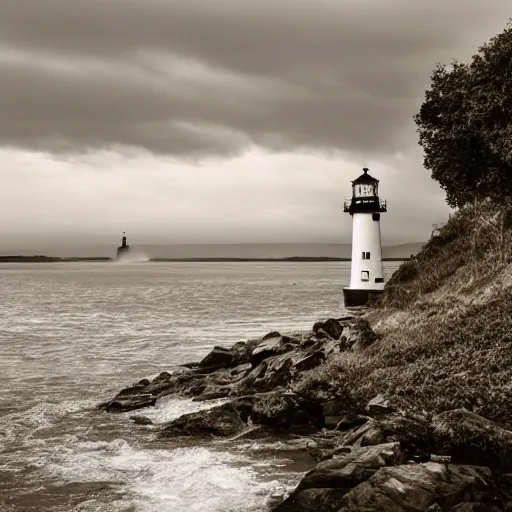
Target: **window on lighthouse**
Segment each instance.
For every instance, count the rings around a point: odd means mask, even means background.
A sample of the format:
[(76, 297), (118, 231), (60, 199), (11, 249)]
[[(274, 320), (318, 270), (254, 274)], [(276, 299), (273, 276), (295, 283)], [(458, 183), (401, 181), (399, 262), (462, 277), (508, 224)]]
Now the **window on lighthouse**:
[(371, 197), (376, 196), (376, 186), (372, 184), (360, 184), (355, 187), (354, 193), (355, 197)]
[(361, 281), (369, 281), (369, 271), (362, 271), (361, 274)]

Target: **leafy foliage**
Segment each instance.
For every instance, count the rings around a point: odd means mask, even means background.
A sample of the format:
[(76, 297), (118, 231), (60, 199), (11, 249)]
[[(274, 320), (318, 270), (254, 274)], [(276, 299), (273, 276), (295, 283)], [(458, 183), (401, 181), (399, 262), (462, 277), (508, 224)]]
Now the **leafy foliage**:
[(489, 197), (496, 201), (501, 201), (512, 196), (512, 23), (506, 29), (481, 47), (471, 62), (467, 64), (454, 61), (449, 65), (438, 64), (432, 73), (430, 89), (426, 91), (425, 100), (414, 120), (418, 126), (419, 142), (425, 153), (424, 164), (446, 192), (448, 205), (460, 207), (474, 200)]

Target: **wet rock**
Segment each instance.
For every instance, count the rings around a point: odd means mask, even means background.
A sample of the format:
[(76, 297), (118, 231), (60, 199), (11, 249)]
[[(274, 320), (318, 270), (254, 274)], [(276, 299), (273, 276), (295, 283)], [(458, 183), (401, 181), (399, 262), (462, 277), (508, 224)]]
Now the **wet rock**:
[(303, 489), (325, 487), (347, 488), (349, 489), (373, 475), (378, 469), (384, 466), (396, 465), (405, 461), (405, 457), (400, 447), (399, 443), (390, 443), (380, 445), (357, 448), (345, 455), (337, 456), (330, 460), (318, 464), (316, 468), (307, 474), (298, 485), (298, 490)]
[(274, 355), (277, 355), (282, 342), (282, 338), (280, 334), (279, 336), (264, 338), (253, 350), (250, 357), (250, 361), (253, 367), (254, 368), (258, 366), (262, 361)]
[(120, 413), (139, 409), (155, 405), (157, 398), (150, 394), (138, 394), (132, 396), (115, 398), (115, 399), (102, 405), (105, 411), (111, 413)]
[(329, 319), (316, 322), (313, 327), (313, 331), (317, 336), (319, 338), (329, 337), (334, 340), (339, 340), (343, 332), (343, 327), (337, 320), (333, 318), (329, 318)]
[(436, 444), (442, 448), (442, 452), (451, 455), (453, 463), (486, 465), (508, 471), (512, 470), (512, 432), (504, 429), (497, 424), (477, 414), (461, 408), (435, 415), (432, 422), (434, 429), (433, 433)]
[(281, 337), (281, 335), (280, 333), (276, 331), (273, 331), (268, 333), (261, 338), (261, 341), (264, 341), (272, 338), (276, 338)]
[[(292, 494), (280, 505), (274, 509), (274, 512), (285, 512), (297, 510), (311, 511), (326, 510), (338, 510), (341, 505), (343, 496), (355, 486), (371, 477), (378, 469), (384, 466), (399, 464), (405, 459), (398, 442), (382, 445), (355, 449), (350, 453), (319, 463), (316, 468), (306, 474)], [(327, 505), (331, 508), (322, 508)], [(315, 492), (311, 492), (314, 488)]]
[(212, 372), (221, 368), (228, 368), (231, 364), (233, 360), (234, 355), (232, 350), (224, 347), (219, 346), (215, 346), (211, 352), (203, 359), (199, 362), (198, 369), (203, 372), (207, 373)]
[(241, 378), (246, 375), (251, 371), (252, 367), (253, 366), (249, 363), (243, 363), (236, 366), (231, 370), (230, 370), (229, 374), (233, 381), (235, 383), (237, 379)]
[(268, 361), (263, 361), (261, 364), (254, 368), (241, 379), (237, 381), (234, 385), (232, 390), (231, 395), (234, 396), (249, 394), (257, 392), (262, 390), (260, 386), (264, 382), (264, 378), (267, 371), (268, 365)]
[(486, 467), (446, 465), (430, 462), (425, 464), (404, 465), (382, 468), (369, 479), (353, 488), (343, 498), (338, 512), (380, 512), (386, 510), (392, 510), (398, 512), (408, 512), (412, 510), (424, 510), (435, 503), (439, 504), (443, 510), (447, 510), (463, 501), (474, 501), (475, 497), (481, 498), (492, 490), (492, 478), (491, 471)]
[(206, 410), (184, 415), (170, 422), (162, 427), (159, 432), (159, 436), (164, 438), (171, 437), (222, 437), (233, 436), (240, 433), (246, 429), (247, 424), (242, 418), (239, 408), (232, 403), (228, 403)]
[(298, 439), (289, 439), (267, 440), (260, 441), (258, 444), (250, 448), (250, 452), (261, 453), (279, 453), (308, 452), (317, 450), (319, 448), (318, 444), (314, 439), (308, 438), (300, 438)]
[(281, 387), (286, 387), (293, 377), (293, 356), (290, 354), (282, 354), (282, 355), (267, 359), (265, 362), (267, 363), (267, 367), (264, 381), (256, 382), (255, 383), (257, 389), (263, 391), (271, 391)]
[(144, 425), (149, 425), (153, 424), (153, 421), (145, 416), (130, 416), (130, 418), (135, 424)]
[(231, 387), (222, 387), (211, 391), (207, 391), (206, 388), (201, 388), (201, 393), (195, 396), (192, 400), (194, 402), (198, 402), (218, 399), (222, 398), (226, 398), (230, 395)]
[(313, 488), (304, 490), (297, 494), (293, 494), (280, 504), (273, 508), (273, 512), (321, 512), (328, 511), (337, 512), (339, 503), (347, 491), (345, 489), (329, 488), (323, 488), (317, 489)]

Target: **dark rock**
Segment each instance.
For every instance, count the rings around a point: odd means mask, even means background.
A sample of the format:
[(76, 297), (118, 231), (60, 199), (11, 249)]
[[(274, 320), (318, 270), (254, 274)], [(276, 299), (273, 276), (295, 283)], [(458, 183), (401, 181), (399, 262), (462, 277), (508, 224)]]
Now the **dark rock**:
[(120, 413), (139, 409), (155, 405), (157, 398), (150, 394), (139, 394), (131, 396), (117, 398), (103, 405), (106, 412), (115, 413)]
[[(343, 332), (343, 327), (336, 319), (330, 318), (329, 319), (321, 321), (316, 322), (313, 327), (313, 332), (319, 337), (325, 337), (325, 335), (335, 340), (339, 340)], [(320, 331), (323, 331), (323, 336), (321, 335)]]
[(432, 422), (434, 429), (433, 435), (436, 444), (442, 448), (442, 452), (451, 455), (453, 463), (485, 465), (507, 471), (512, 470), (512, 432), (502, 428), (497, 424), (477, 414), (464, 409), (457, 409), (439, 414), (434, 417)]
[(138, 386), (142, 386), (144, 387), (149, 385), (150, 383), (151, 382), (147, 379), (141, 379), (137, 384)]
[(273, 331), (268, 333), (261, 338), (261, 341), (264, 341), (268, 339), (281, 337), (281, 335), (280, 333), (276, 331)]
[(202, 390), (201, 393), (193, 397), (192, 402), (198, 402), (217, 399), (224, 398), (228, 397), (232, 388), (226, 387), (222, 387), (215, 390), (209, 391)]
[[(356, 449), (350, 453), (319, 463), (316, 468), (306, 474), (292, 494), (279, 506), (273, 512), (285, 512), (297, 510), (311, 511), (338, 510), (341, 505), (343, 496), (354, 487), (369, 478), (380, 468), (387, 465), (401, 464), (404, 458), (398, 442), (384, 445)], [(327, 502), (329, 508), (323, 508)]]
[(214, 436), (223, 437), (232, 436), (241, 433), (247, 426), (246, 422), (242, 419), (240, 409), (232, 403), (228, 403), (206, 410), (184, 415), (163, 426), (160, 430), (159, 437), (210, 437)]
[(249, 363), (249, 359), (250, 353), (248, 344), (244, 342), (237, 342), (230, 349), (233, 354), (233, 359), (231, 363), (231, 367), (233, 367)]
[(199, 371), (205, 372), (207, 373), (212, 372), (220, 368), (228, 368), (231, 364), (234, 358), (234, 352), (230, 349), (219, 346), (215, 346), (211, 352), (203, 359), (199, 363), (198, 367)]
[(432, 445), (432, 429), (430, 424), (424, 418), (409, 417), (395, 414), (379, 420), (370, 418), (363, 425), (354, 427), (343, 433), (343, 444), (355, 446), (365, 446), (375, 444), (380, 444), (386, 442), (400, 442), (405, 449), (410, 453), (416, 453), (418, 449), (422, 448), (429, 449)]
[(301, 340), (294, 336), (282, 335), (282, 342), (285, 344), (295, 346), (299, 344), (300, 344)]
[(144, 416), (130, 416), (130, 420), (131, 418), (135, 424), (144, 425), (148, 425), (153, 424), (153, 421), (151, 419)]
[(354, 427), (360, 426), (366, 423), (370, 419), (366, 416), (361, 415), (354, 413), (348, 413), (339, 419), (338, 423), (335, 425), (336, 430), (342, 431), (346, 431)]
[(463, 501), (474, 501), (475, 496), (480, 498), (491, 491), (492, 487), (491, 471), (486, 467), (446, 465), (430, 462), (425, 464), (404, 465), (382, 468), (378, 471), (368, 480), (356, 486), (343, 497), (339, 512), (378, 512), (389, 510), (396, 512), (409, 512), (413, 510), (424, 510), (435, 503), (439, 504), (443, 510), (447, 510)]
[(304, 490), (296, 494), (294, 493), (279, 505), (273, 509), (273, 512), (320, 512), (329, 511), (336, 512), (338, 509), (338, 505), (346, 492), (346, 489), (328, 488), (323, 488), (317, 489), (313, 488)]
[(243, 363), (236, 366), (232, 369), (230, 370), (229, 375), (236, 380), (238, 378), (240, 378), (246, 375), (251, 371), (252, 367), (253, 366), (249, 363)]
[[(231, 394), (233, 396), (249, 394), (253, 394), (259, 390), (258, 386), (263, 380), (267, 370), (268, 366), (268, 362), (263, 360), (261, 364), (254, 368), (241, 379), (236, 381), (238, 382), (234, 384)], [(258, 385), (254, 384), (258, 381)]]
[(250, 361), (253, 367), (253, 368), (257, 367), (260, 363), (269, 357), (273, 356), (278, 354), (282, 341), (282, 337), (280, 336), (265, 338), (253, 349), (250, 357)]
[(185, 363), (180, 366), (190, 369), (195, 369), (199, 366), (199, 362), (188, 362), (190, 363)]
[[(141, 394), (145, 394), (147, 388), (150, 383), (145, 379), (138, 383), (129, 387), (123, 389), (116, 395), (115, 399)], [(145, 383), (148, 382), (148, 384)]]
[(326, 358), (325, 354), (321, 349), (301, 359), (294, 364), (295, 368), (299, 371), (303, 371), (312, 369), (316, 367), (325, 362)]
[(172, 374), (169, 373), (164, 371), (165, 372), (162, 372), (150, 382), (154, 385), (163, 382), (168, 381), (172, 378)]
[(370, 477), (380, 468), (384, 466), (397, 465), (405, 461), (405, 457), (400, 447), (399, 443), (390, 443), (381, 445), (357, 448), (345, 455), (335, 457), (331, 460), (320, 463), (317, 467), (306, 475), (299, 484), (297, 489), (317, 488), (321, 487), (342, 488), (349, 489)]
[(257, 397), (253, 405), (251, 416), (254, 423), (260, 424), (274, 428), (286, 428), (290, 425), (292, 416), (298, 408), (298, 400), (294, 397), (272, 394)]

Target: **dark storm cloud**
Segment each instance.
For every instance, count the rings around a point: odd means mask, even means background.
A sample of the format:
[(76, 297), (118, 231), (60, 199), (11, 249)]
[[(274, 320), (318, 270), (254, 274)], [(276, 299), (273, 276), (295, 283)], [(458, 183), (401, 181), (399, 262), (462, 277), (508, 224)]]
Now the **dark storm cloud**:
[(414, 0), (259, 0), (0, 0), (0, 144), (59, 151), (79, 150), (116, 145), (134, 145), (153, 151), (180, 155), (236, 153), (253, 142), (276, 150), (302, 147), (381, 152), (394, 151), (403, 144), (402, 137), (411, 130), (411, 116), (416, 112), (434, 62), (448, 58), (465, 40), (463, 36), (493, 20), (500, 28), (506, 23), (506, 2), (468, 0), (463, 4), (457, 0), (430, 1)]

